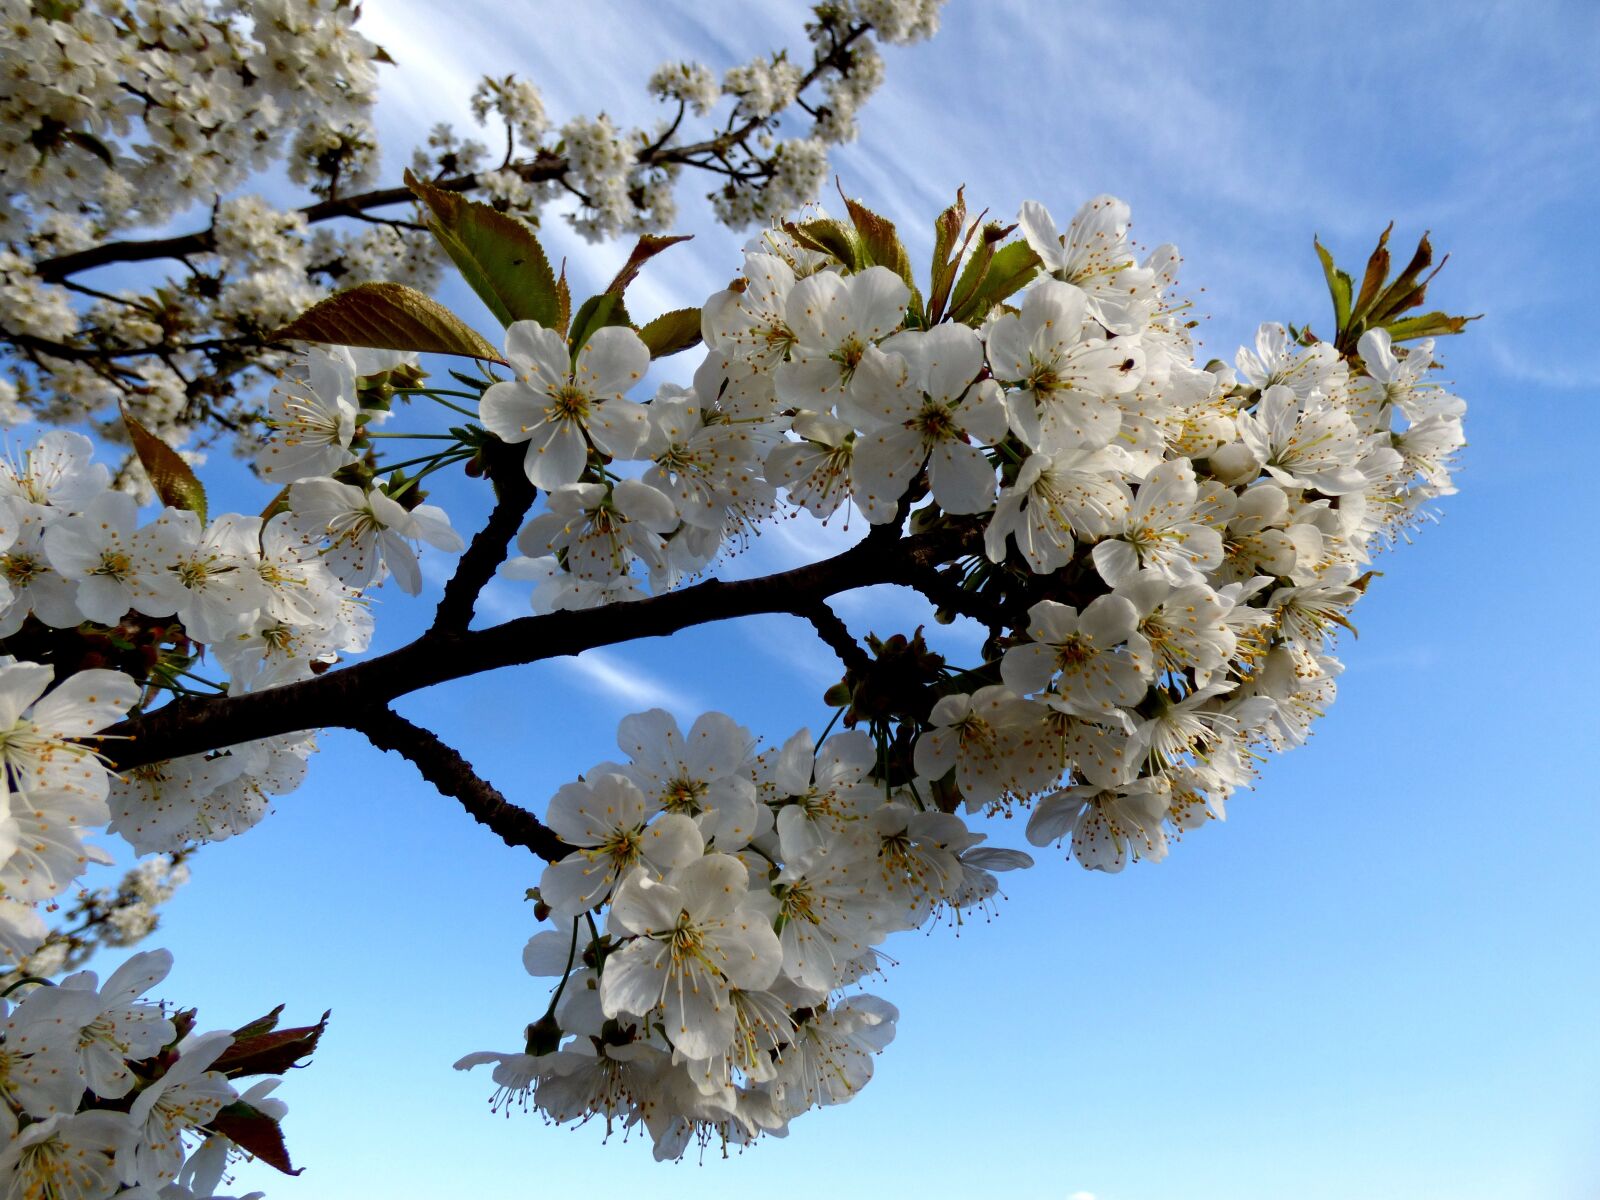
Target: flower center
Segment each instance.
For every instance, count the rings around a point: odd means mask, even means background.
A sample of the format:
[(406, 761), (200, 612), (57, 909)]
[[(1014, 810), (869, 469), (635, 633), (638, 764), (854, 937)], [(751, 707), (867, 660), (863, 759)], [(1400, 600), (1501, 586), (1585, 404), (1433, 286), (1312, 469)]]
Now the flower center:
[(922, 435), (925, 441), (936, 442), (955, 439), (958, 433), (951, 411), (941, 404), (929, 404), (908, 424)]
[(570, 421), (583, 423), (590, 413), (590, 396), (573, 384), (566, 384), (552, 391), (549, 413), (555, 421)]
[(38, 557), (24, 553), (7, 555), (4, 559), (4, 573), (10, 582), (20, 587), (27, 586), (37, 576), (45, 570), (45, 565)]
[(1093, 643), (1078, 633), (1073, 633), (1059, 647), (1057, 655), (1058, 661), (1062, 669), (1068, 672), (1076, 672), (1092, 662), (1096, 655)]
[(123, 552), (109, 549), (102, 553), (100, 563), (88, 571), (90, 575), (107, 577), (121, 581), (132, 573), (132, 566), (130, 556)]
[(698, 815), (706, 809), (702, 802), (709, 790), (709, 784), (704, 781), (681, 777), (669, 782), (663, 796), (663, 807), (669, 812), (692, 816)]

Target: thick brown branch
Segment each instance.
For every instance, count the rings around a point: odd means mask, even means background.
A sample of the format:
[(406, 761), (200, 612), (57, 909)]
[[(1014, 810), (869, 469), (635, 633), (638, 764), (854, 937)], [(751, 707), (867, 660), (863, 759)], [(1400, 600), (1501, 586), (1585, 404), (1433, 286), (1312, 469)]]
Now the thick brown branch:
[(508, 801), (503, 794), (479, 776), (463, 756), (432, 733), (386, 708), (366, 710), (349, 723), (379, 749), (399, 753), (417, 767), (420, 773), (444, 795), (456, 798), (477, 822), (487, 827), (509, 846), (524, 847), (550, 863), (558, 860), (571, 850), (530, 812)]
[(433, 685), (501, 668), (581, 653), (587, 649), (665, 635), (697, 625), (762, 613), (806, 613), (808, 608), (834, 594), (879, 583), (911, 583), (923, 569), (973, 551), (981, 542), (982, 524), (974, 520), (906, 538), (882, 541), (875, 535), (831, 559), (765, 577), (727, 582), (714, 580), (641, 601), (520, 618), (485, 630), (431, 632), (393, 652), (281, 688), (216, 699), (186, 698), (112, 728), (100, 748), (115, 769), (123, 769), (284, 733), (323, 727), (355, 727), (361, 712)]

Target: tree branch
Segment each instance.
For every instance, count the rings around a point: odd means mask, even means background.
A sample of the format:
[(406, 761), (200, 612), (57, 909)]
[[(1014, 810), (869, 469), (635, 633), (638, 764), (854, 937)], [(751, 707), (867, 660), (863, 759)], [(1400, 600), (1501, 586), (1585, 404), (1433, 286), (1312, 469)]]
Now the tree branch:
[(474, 617), (476, 600), (506, 556), (508, 547), (537, 495), (537, 490), (527, 477), (523, 467), (524, 447), (496, 443), (484, 449), (485, 470), (496, 488), (497, 500), (488, 520), (464, 552), (453, 575), (447, 583), (430, 629), (429, 634), (465, 631)]
[(828, 605), (820, 601), (813, 605), (805, 607), (801, 615), (811, 622), (820, 637), (835, 653), (847, 670), (863, 674), (870, 670), (872, 660), (851, 635), (846, 625)]
[[(75, 274), (111, 264), (181, 258), (215, 250), (215, 233), (210, 229), (163, 238), (113, 240), (75, 252), (39, 260), (33, 267), (38, 278), (56, 284)], [(765, 118), (752, 118), (712, 139), (677, 147), (653, 146), (642, 148), (635, 160), (639, 166), (700, 165), (691, 161), (694, 155), (723, 152), (744, 142), (765, 123)], [(342, 217), (359, 217), (368, 210), (412, 201), (415, 197), (407, 187), (390, 187), (321, 201), (296, 210), (310, 225)], [(562, 180), (568, 169), (567, 159), (553, 152), (541, 149), (534, 157), (508, 166), (527, 182)], [(830, 68), (840, 68), (845, 51), (871, 27), (857, 23), (824, 55), (819, 55), (796, 89), (796, 96)], [(469, 192), (481, 186), (480, 173), (471, 173), (435, 182), (434, 186), (448, 191)]]
[(430, 632), (396, 651), (289, 685), (230, 697), (181, 699), (110, 728), (97, 747), (112, 768), (120, 770), (280, 734), (325, 727), (358, 728), (361, 713), (427, 687), (499, 668), (577, 654), (591, 648), (666, 635), (701, 624), (763, 613), (806, 614), (809, 606), (840, 592), (880, 583), (912, 584), (921, 570), (981, 546), (982, 524), (974, 518), (885, 544), (874, 535), (831, 559), (756, 579), (731, 581), (714, 580), (640, 601), (519, 618), (488, 629)]
[(258, 346), (263, 344), (259, 338), (244, 336), (229, 338), (212, 338), (189, 343), (164, 343), (135, 347), (80, 347), (30, 334), (0, 331), (0, 342), (9, 342), (27, 351), (62, 360), (93, 363), (171, 353), (206, 352)]
[(503, 794), (479, 776), (461, 754), (446, 744), (431, 731), (410, 722), (386, 707), (364, 711), (350, 721), (350, 727), (365, 735), (376, 748), (401, 754), (442, 794), (459, 800), (469, 815), (496, 834), (507, 846), (528, 848), (547, 862), (556, 862), (571, 850), (530, 812), (508, 801)]

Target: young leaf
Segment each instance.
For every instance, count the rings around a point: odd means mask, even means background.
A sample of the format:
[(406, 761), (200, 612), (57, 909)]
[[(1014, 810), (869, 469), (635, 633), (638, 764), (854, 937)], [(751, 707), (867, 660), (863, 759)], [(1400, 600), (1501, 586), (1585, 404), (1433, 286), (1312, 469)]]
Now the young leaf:
[(1329, 251), (1314, 236), (1314, 246), (1322, 265), (1334, 308), (1336, 330), (1342, 330), (1348, 324), (1351, 312), (1353, 283), (1349, 274), (1336, 267)]
[[(1356, 355), (1361, 337), (1368, 329), (1387, 329), (1393, 342), (1460, 333), (1474, 317), (1452, 315), (1436, 311), (1408, 318), (1399, 315), (1424, 304), (1429, 284), (1448, 260), (1448, 254), (1429, 273), (1433, 252), (1427, 233), (1423, 234), (1409, 262), (1393, 281), (1387, 281), (1390, 259), (1387, 244), (1394, 223), (1384, 230), (1368, 262), (1361, 289), (1346, 320), (1341, 322), (1334, 340), (1335, 347), (1346, 356)], [(1315, 245), (1333, 291), (1339, 279), (1348, 294), (1348, 276), (1332, 267), (1331, 256), (1319, 243)], [(1336, 311), (1339, 296), (1335, 291)]]
[(88, 132), (75, 130), (66, 130), (63, 135), (66, 140), (96, 156), (108, 167), (113, 166), (113, 156), (109, 148), (98, 138)]
[(880, 265), (895, 271), (907, 284), (913, 295), (912, 306), (920, 312), (922, 306), (908, 254), (892, 222), (846, 196), (845, 202), (855, 228), (866, 260), (862, 265)]
[[(252, 1033), (246, 1033), (261, 1023), (256, 1022), (235, 1034), (234, 1043), (213, 1063), (213, 1068), (232, 1078), (244, 1076), (281, 1074), (296, 1065), (298, 1061), (312, 1054), (326, 1028), (330, 1013), (326, 1012), (315, 1026), (264, 1030)], [(274, 1020), (282, 1005), (271, 1015)]]
[[(986, 276), (997, 247), (1015, 227), (990, 221), (982, 226), (978, 244), (973, 250), (961, 272), (950, 299), (950, 307), (953, 317), (959, 309), (970, 303)], [(970, 230), (967, 237), (970, 242), (972, 234)]]
[(1026, 242), (1012, 242), (993, 252), (984, 272), (971, 294), (952, 312), (956, 320), (975, 325), (980, 324), (992, 308), (1021, 290), (1037, 273), (1042, 261)]
[(1386, 245), (1393, 228), (1392, 220), (1381, 234), (1376, 247), (1370, 256), (1365, 271), (1360, 291), (1354, 303), (1352, 313), (1352, 326), (1363, 323), (1387, 276), (1390, 265), (1390, 256)]
[(640, 328), (639, 335), (649, 349), (652, 359), (668, 356), (697, 345), (701, 340), (701, 310), (697, 308), (685, 308), (664, 313)]
[(292, 1167), (280, 1126), (277, 1121), (242, 1100), (225, 1105), (214, 1118), (200, 1128), (223, 1134), (247, 1152), (285, 1174), (298, 1175), (301, 1171)]
[(622, 296), (628, 286), (637, 276), (644, 263), (671, 246), (691, 239), (693, 235), (659, 236), (647, 234), (641, 236), (621, 269), (605, 290), (613, 295)]
[(564, 334), (569, 325), (572, 311), (570, 288), (565, 273), (565, 261), (564, 259), (556, 283), (557, 312), (558, 324), (554, 327)]
[(797, 224), (787, 222), (783, 228), (805, 247), (830, 255), (852, 272), (861, 268), (863, 254), (855, 233), (850, 227), (833, 218), (821, 218)]
[(260, 518), (264, 524), (274, 517), (289, 510), (289, 500), (290, 486), (286, 483), (260, 513)]
[(147, 429), (131, 415), (124, 404), (121, 415), (134, 449), (157, 495), (165, 505), (197, 512), (203, 525), (207, 518), (207, 500), (204, 488), (190, 467), (177, 452)]
[(608, 292), (587, 299), (573, 317), (569, 342), (569, 349), (575, 360), (577, 355), (592, 335), (601, 328), (614, 325), (632, 326), (620, 295)]
[(254, 1037), (270, 1032), (275, 1029), (284, 1007), (283, 1003), (279, 1004), (267, 1014), (248, 1023), (232, 1032), (235, 1040)]
[(1398, 342), (1420, 338), (1458, 334), (1464, 331), (1467, 323), (1480, 318), (1481, 314), (1472, 316), (1453, 316), (1437, 311), (1417, 316), (1395, 320), (1381, 326), (1388, 331), (1393, 342)]
[(1443, 266), (1443, 261), (1424, 279), (1421, 274), (1432, 263), (1432, 249), (1426, 231), (1419, 240), (1418, 248), (1404, 270), (1383, 292), (1372, 305), (1368, 317), (1368, 325), (1384, 324), (1402, 312), (1420, 305), (1424, 299), (1427, 285)]
[(174, 1037), (171, 1045), (177, 1045), (192, 1032), (197, 1020), (197, 1009), (190, 1008), (177, 1011), (172, 1014), (171, 1019), (174, 1029)]
[[(937, 323), (943, 315), (965, 245), (963, 234), (966, 224), (966, 208), (964, 200), (964, 188), (958, 188), (956, 201), (944, 210), (935, 221), (935, 240), (930, 275), (930, 291), (928, 299), (928, 315), (930, 322)], [(967, 239), (973, 231), (967, 230)]]
[(408, 171), (404, 175), (406, 184), (433, 212), (430, 228), (469, 284), (503, 325), (530, 318), (565, 335), (555, 275), (533, 230), (517, 218), (421, 180)]
[(397, 283), (377, 282), (357, 285), (318, 302), (290, 324), (271, 334), (271, 341), (299, 340), (319, 343), (438, 353), (502, 362), (499, 351), (453, 313), (424, 294)]

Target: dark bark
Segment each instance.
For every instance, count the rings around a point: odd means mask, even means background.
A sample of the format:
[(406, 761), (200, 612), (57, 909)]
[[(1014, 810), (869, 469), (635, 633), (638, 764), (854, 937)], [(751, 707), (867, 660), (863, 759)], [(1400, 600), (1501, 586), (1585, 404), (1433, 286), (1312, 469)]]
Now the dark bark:
[(809, 619), (818, 602), (841, 592), (881, 583), (915, 584), (927, 568), (971, 552), (981, 544), (982, 525), (974, 520), (902, 539), (892, 525), (881, 526), (859, 544), (827, 560), (761, 578), (733, 581), (712, 580), (637, 602), (520, 618), (484, 630), (434, 629), (400, 649), (287, 686), (230, 697), (181, 699), (109, 729), (99, 747), (113, 769), (127, 769), (156, 761), (213, 750), (269, 736), (324, 727), (360, 728), (361, 716), (400, 697), (434, 685), (504, 667), (578, 654), (587, 649), (666, 635), (701, 624), (763, 613), (789, 613)]
[(859, 672), (870, 670), (871, 659), (850, 633), (846, 625), (828, 605), (818, 602), (797, 613), (811, 622), (820, 637), (833, 651), (847, 669)]
[(495, 443), (485, 448), (482, 458), (484, 469), (496, 488), (497, 499), (488, 521), (474, 538), (460, 559), (456, 570), (446, 585), (429, 633), (441, 633), (465, 630), (473, 619), (477, 598), (506, 557), (508, 548), (538, 494), (523, 470), (524, 446)]
[(550, 863), (565, 857), (572, 850), (530, 812), (514, 804), (479, 775), (463, 756), (428, 730), (413, 723), (386, 708), (376, 708), (358, 714), (348, 723), (381, 750), (396, 752), (412, 762), (427, 781), (434, 785), (441, 794), (458, 799), (470, 816), (496, 834), (509, 846), (526, 848)]

